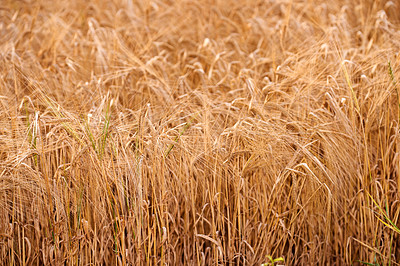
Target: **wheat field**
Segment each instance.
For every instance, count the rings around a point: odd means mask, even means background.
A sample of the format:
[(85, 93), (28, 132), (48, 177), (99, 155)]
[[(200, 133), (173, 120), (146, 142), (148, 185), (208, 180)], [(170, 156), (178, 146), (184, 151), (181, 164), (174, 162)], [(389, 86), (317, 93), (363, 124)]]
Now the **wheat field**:
[(141, 0), (85, 0), (61, 1), (39, 0), (0, 0), (0, 265), (218, 265), (400, 265), (399, 217), (400, 213), (400, 104), (397, 81), (400, 77), (400, 2), (377, 0)]

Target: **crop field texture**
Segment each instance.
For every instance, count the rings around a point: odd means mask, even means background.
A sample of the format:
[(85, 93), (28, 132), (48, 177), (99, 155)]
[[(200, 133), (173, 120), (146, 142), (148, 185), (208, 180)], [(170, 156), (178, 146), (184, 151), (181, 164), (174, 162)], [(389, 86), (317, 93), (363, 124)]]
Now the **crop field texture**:
[(400, 259), (400, 134), (399, 85), (400, 77), (400, 2), (375, 0), (200, 0), (85, 0), (61, 1), (39, 0), (0, 0), (0, 265), (217, 265), (399, 265)]

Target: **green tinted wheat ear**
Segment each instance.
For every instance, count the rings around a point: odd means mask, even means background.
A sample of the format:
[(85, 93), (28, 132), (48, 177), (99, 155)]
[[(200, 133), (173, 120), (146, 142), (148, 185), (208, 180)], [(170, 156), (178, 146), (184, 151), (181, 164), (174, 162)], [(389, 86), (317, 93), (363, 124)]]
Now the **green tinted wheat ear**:
[(185, 123), (183, 127), (179, 133), (180, 134), (176, 136), (174, 140), (174, 143), (169, 145), (169, 146), (166, 152), (165, 153), (164, 157), (167, 157), (170, 153), (174, 147), (177, 142), (178, 144), (178, 142), (180, 138), (192, 124), (195, 119), (196, 119), (199, 113), (198, 111), (191, 119), (190, 121)]
[(109, 104), (107, 104), (105, 112), (105, 119), (102, 132), (100, 141), (99, 142), (99, 155), (100, 159), (103, 158), (103, 154), (104, 156), (106, 146), (107, 138), (109, 135), (109, 130), (111, 115), (111, 109), (113, 104), (113, 100), (112, 98)]
[(351, 81), (350, 76), (347, 69), (345, 65), (345, 62), (350, 62), (352, 61), (344, 60), (342, 63), (342, 70), (345, 76), (345, 79), (348, 86), (351, 92), (352, 97), (352, 101), (356, 108), (357, 113), (360, 114), (360, 107)]

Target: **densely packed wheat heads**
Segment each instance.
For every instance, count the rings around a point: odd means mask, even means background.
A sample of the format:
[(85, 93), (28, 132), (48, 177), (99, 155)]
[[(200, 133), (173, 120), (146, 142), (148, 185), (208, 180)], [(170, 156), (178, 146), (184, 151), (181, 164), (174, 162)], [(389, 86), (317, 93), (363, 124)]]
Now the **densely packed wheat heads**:
[(400, 260), (399, 216), (400, 154), (398, 81), (400, 77), (400, 5), (399, 1), (361, 0), (214, 0), (147, 0), (75, 0), (71, 1), (29, 0), (0, 0), (0, 265), (216, 265), (259, 265), (281, 257), (278, 265), (356, 265), (364, 263), (395, 264)]

